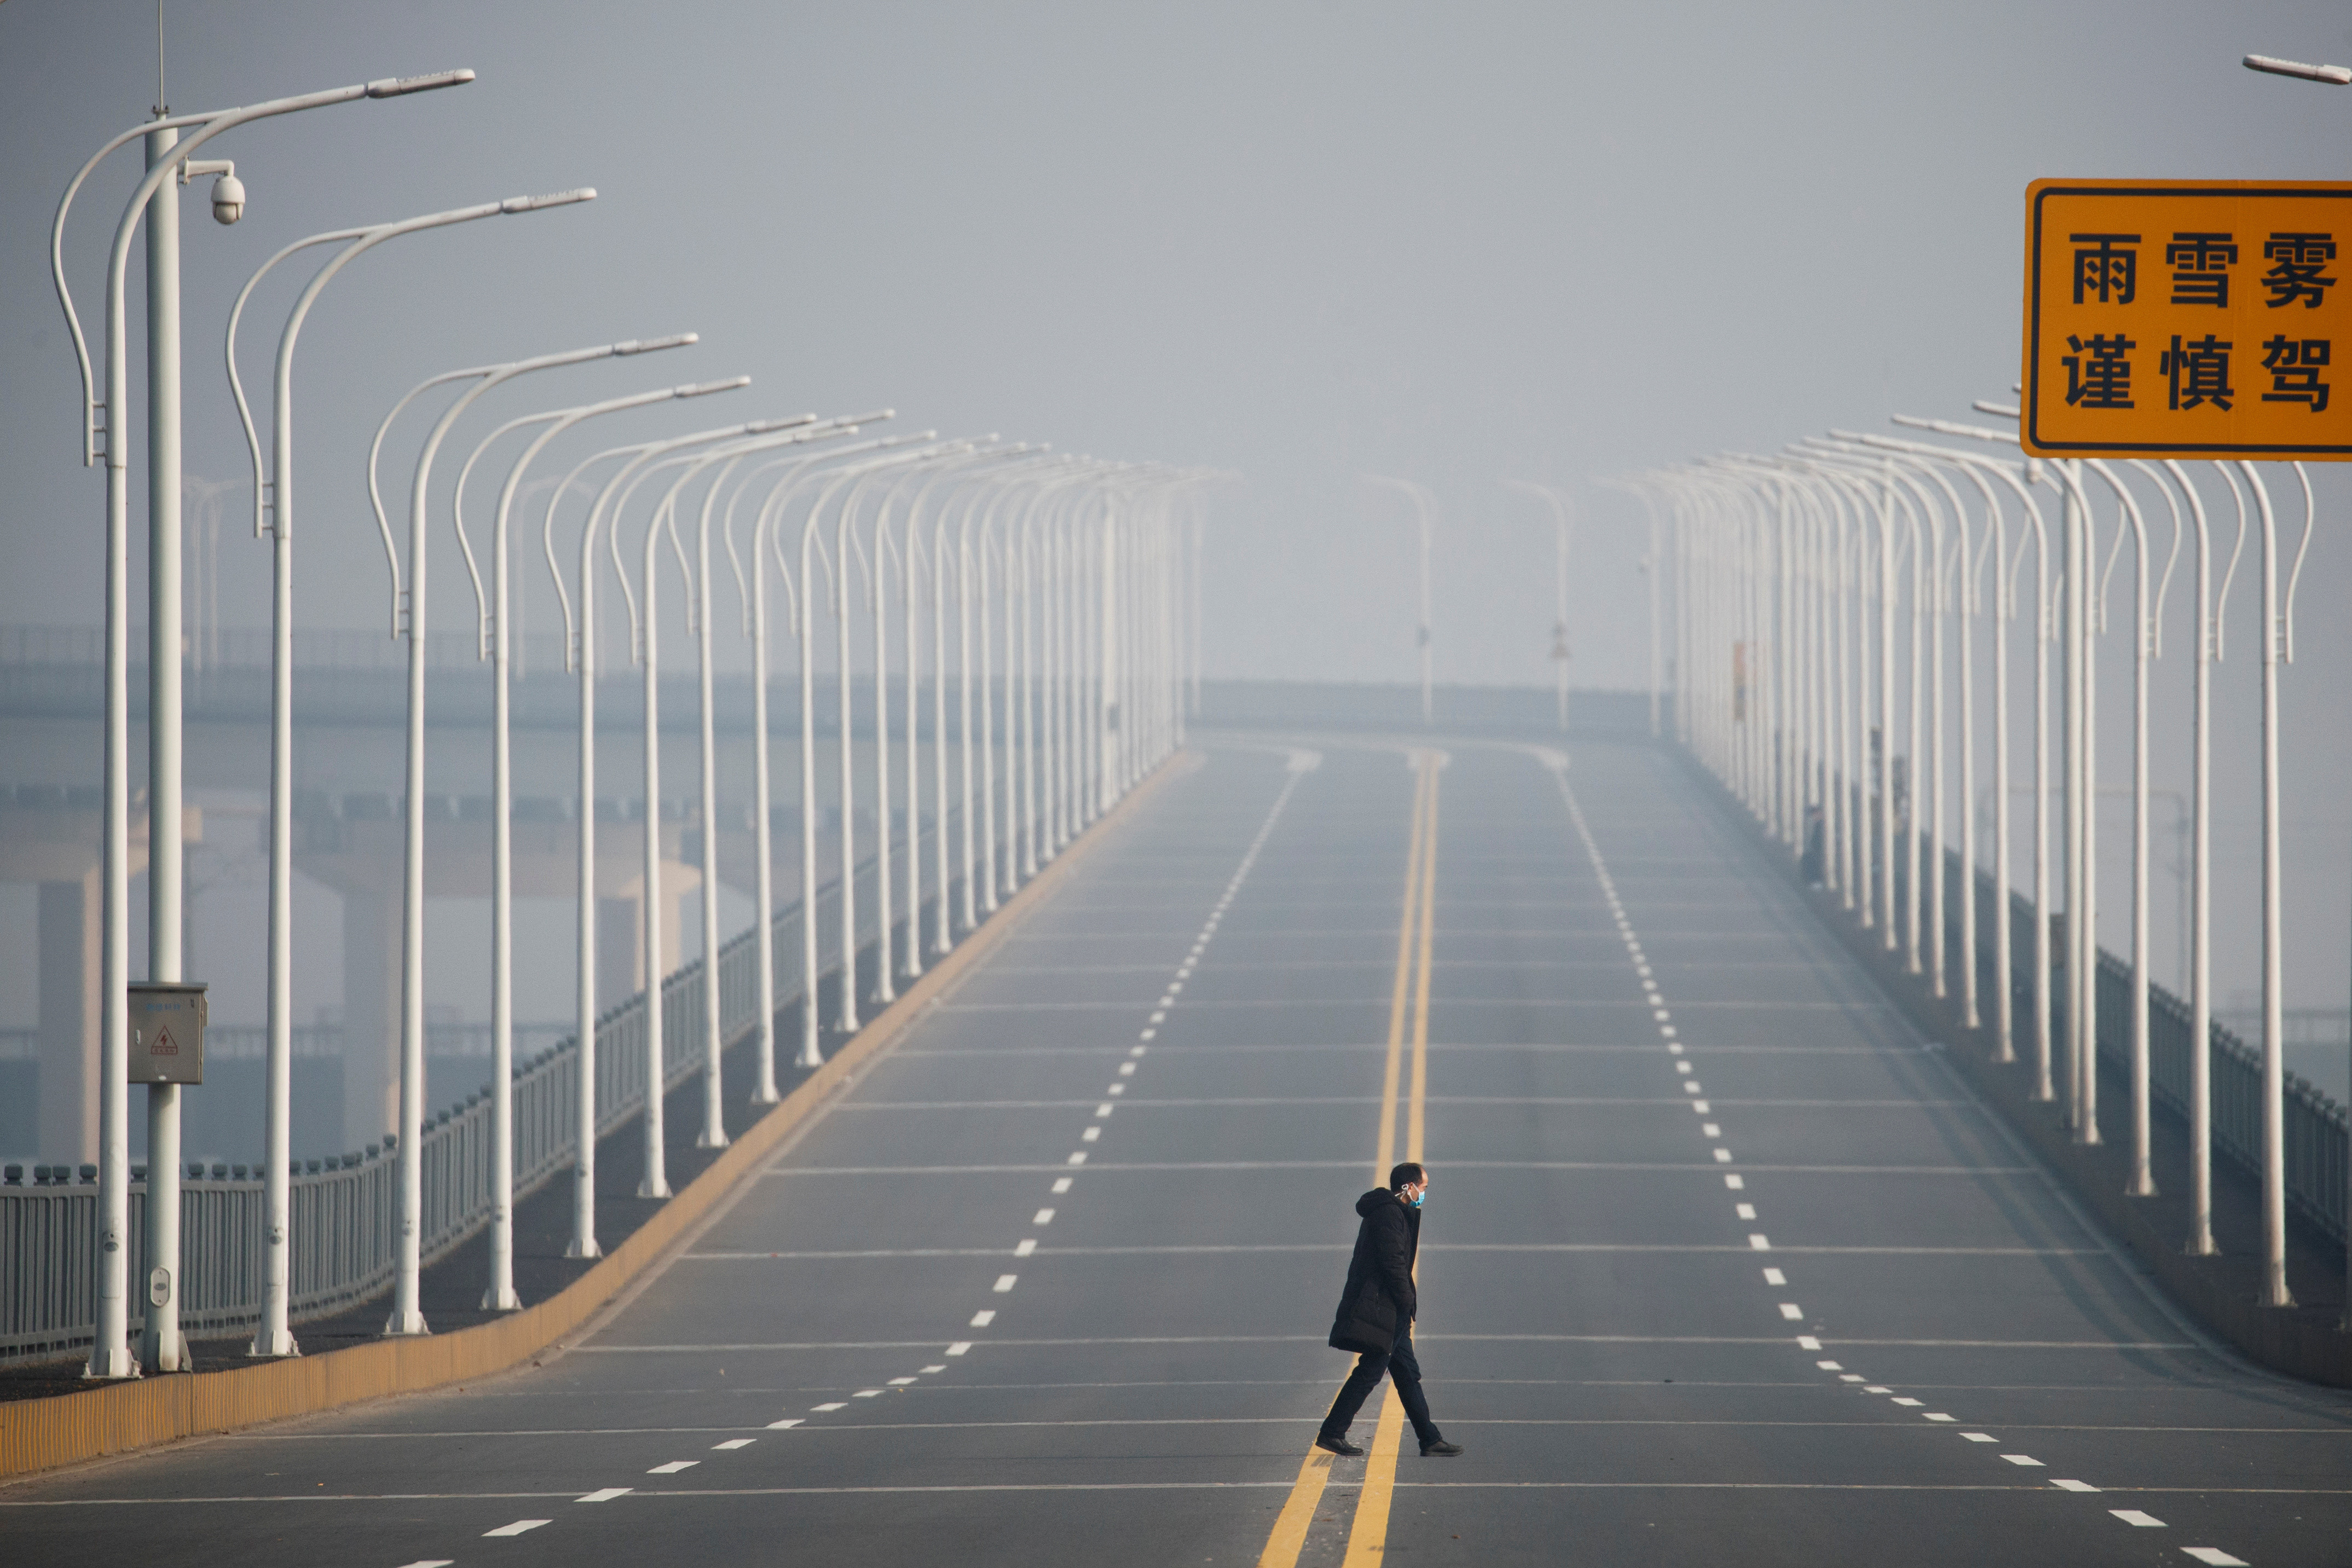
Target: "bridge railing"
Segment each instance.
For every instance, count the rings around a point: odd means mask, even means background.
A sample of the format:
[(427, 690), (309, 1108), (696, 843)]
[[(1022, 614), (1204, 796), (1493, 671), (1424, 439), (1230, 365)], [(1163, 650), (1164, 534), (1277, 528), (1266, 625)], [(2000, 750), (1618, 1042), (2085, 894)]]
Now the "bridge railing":
[[(96, 1272), (89, 1252), (96, 1222), (94, 1168), (36, 1167), (34, 1186), (12, 1176), (0, 1187), (0, 1363), (53, 1357), (89, 1344), (94, 1334)], [(333, 1314), (386, 1288), (397, 1266), (394, 1141), (334, 1157), (299, 1161), (291, 1181), (290, 1318), (299, 1322)], [(193, 1165), (182, 1188), (181, 1325), (193, 1337), (223, 1334), (258, 1322), (262, 1294), (260, 1232), (263, 1185), (259, 1167)], [(422, 1138), (423, 1260), (431, 1264), (478, 1234), (489, 1219), (491, 1107), (488, 1084), (427, 1117)], [(513, 1067), (514, 1186), (519, 1198), (572, 1165), (579, 1052), (569, 1036)], [(801, 909), (797, 903), (722, 945), (719, 954), (721, 1041), (731, 1046), (758, 1024), (758, 941), (772, 942), (779, 1010), (803, 992)], [(647, 1097), (646, 998), (641, 991), (612, 1009), (597, 1022), (595, 1105), (600, 1137), (640, 1113)], [(664, 1090), (700, 1071), (706, 1054), (701, 959), (669, 974), (659, 988), (665, 1036)], [(878, 937), (877, 862), (870, 858), (857, 868), (858, 946)], [(133, 1180), (131, 1210), (131, 1281), (148, 1278), (142, 1181)], [(839, 917), (839, 883), (818, 892), (819, 930), (829, 933)], [(135, 1300), (131, 1322), (144, 1322)]]
[[(2288, 1205), (2325, 1234), (2340, 1241), (2352, 1240), (2352, 1213), (2347, 1213), (2347, 1162), (2352, 1162), (2352, 1112), (2296, 1073), (2286, 1072), (2284, 1084), (2284, 1183)], [(2258, 1179), (2262, 1169), (2263, 1075), (2261, 1051), (2217, 1019), (2210, 1023), (2209, 1087), (2212, 1148), (2219, 1158)], [(2183, 1123), (2188, 1121), (2194, 1032), (2187, 1001), (2152, 981), (2149, 987), (2150, 1101)], [(2094, 1031), (2099, 1060), (2127, 1073), (2130, 1066), (2130, 965), (2102, 947), (2099, 951)], [(2009, 912), (2016, 1050), (2028, 1051), (2033, 979), (2031, 964), (2036, 913), (2030, 897), (2012, 890)], [(1990, 1020), (1995, 1005), (1998, 902), (1991, 873), (1976, 868), (1978, 990), (1980, 1013)], [(1970, 874), (1957, 851), (1946, 847), (1944, 886), (1947, 989), (1957, 990), (1962, 963), (1962, 878)], [(1858, 868), (1874, 851), (1864, 841), (1876, 829), (1881, 797), (1847, 786), (1845, 864)], [(1908, 901), (1908, 836), (1898, 809), (1893, 869), (1897, 940)], [(2053, 936), (2053, 1039), (2063, 1039), (2065, 1024), (2064, 943)]]
[[(2346, 1108), (2298, 1074), (2285, 1073), (2284, 1100), (2285, 1187), (2288, 1203), (2324, 1233), (2341, 1241), (2347, 1238), (2347, 1159), (2352, 1156), (2352, 1122)], [(2208, 1041), (2211, 1139), (2216, 1155), (2257, 1178), (2262, 1169), (2263, 1068), (2260, 1051), (2218, 1021), (2211, 1024)], [(2148, 990), (2150, 1101), (2187, 1124), (2195, 1040), (2190, 1010), (2186, 1001), (2151, 981)], [(2127, 1074), (2130, 1065), (2130, 964), (2102, 947), (2098, 956), (2095, 1034), (2099, 1060)], [(2031, 967), (2035, 915), (2031, 899), (2013, 892), (2010, 906), (2013, 1000), (2021, 1053), (2031, 1047), (2025, 1036), (2032, 988)], [(1995, 997), (1995, 922), (1999, 915), (1993, 877), (1981, 868), (1975, 870), (1979, 1009), (1990, 1019)], [(1969, 873), (1956, 851), (1946, 850), (1945, 902), (1946, 971), (1956, 989), (1961, 963), (1961, 878)], [(2065, 1022), (2063, 942), (2053, 941), (2057, 962), (2052, 997), (2053, 1038), (2063, 1039)], [(1899, 851), (1896, 865), (1897, 908), (1902, 909), (1909, 858)]]

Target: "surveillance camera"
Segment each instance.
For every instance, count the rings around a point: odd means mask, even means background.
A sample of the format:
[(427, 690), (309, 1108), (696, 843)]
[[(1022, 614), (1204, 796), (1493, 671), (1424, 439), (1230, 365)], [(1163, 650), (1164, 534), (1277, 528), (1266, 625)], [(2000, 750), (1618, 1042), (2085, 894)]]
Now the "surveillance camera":
[(219, 175), (215, 182), (212, 192), (213, 214), (217, 222), (225, 225), (236, 224), (243, 214), (246, 200), (245, 186), (232, 172)]

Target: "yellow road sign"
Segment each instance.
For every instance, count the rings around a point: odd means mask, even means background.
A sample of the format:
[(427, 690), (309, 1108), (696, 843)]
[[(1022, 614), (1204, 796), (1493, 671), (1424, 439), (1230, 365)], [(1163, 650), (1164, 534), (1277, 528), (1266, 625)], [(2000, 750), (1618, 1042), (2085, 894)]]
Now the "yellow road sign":
[(2042, 456), (2165, 455), (2352, 460), (2352, 183), (2040, 180), (2028, 187), (2021, 436), (2024, 450)]

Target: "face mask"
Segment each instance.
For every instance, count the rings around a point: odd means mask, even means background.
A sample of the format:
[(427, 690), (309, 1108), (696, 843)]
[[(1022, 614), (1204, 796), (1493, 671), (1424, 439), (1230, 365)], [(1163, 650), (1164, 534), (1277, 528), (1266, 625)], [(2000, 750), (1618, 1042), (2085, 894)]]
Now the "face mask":
[(1425, 1191), (1412, 1194), (1404, 1198), (1408, 1205), (1417, 1210), (1423, 1208), (1426, 1194)]

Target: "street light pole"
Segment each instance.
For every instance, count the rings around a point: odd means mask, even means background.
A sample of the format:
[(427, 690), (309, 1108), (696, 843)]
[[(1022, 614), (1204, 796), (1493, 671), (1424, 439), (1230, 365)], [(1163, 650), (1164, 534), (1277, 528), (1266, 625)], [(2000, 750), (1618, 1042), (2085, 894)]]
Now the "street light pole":
[[(2242, 60), (2247, 68), (2338, 86), (2352, 85), (2352, 68), (2332, 65), (2312, 65), (2251, 54)], [(2339, 1322), (2339, 1329), (2352, 1333), (2352, 1248), (2347, 1248), (2345, 1303)], [(2352, 1162), (2347, 1162), (2347, 1212), (2352, 1212)], [(2265, 1033), (2275, 1019), (2271, 1006), (2265, 1002)], [(2273, 629), (2266, 618), (2264, 628), (2265, 648), (2269, 647)], [(2309, 504), (2308, 478), (2298, 463), (2297, 471), (2305, 486), (2306, 504)], [(2263, 512), (2266, 531), (2270, 521), (2266, 507)], [(2265, 1055), (2266, 1061), (2271, 1051), (2266, 1036)], [(2265, 664), (2265, 680), (2270, 680), (2269, 664)], [(2267, 727), (2271, 713), (2266, 706), (2265, 719)], [(2289, 595), (2290, 617), (2293, 593), (2291, 585)], [(2307, 512), (2306, 544), (2310, 517)]]
[[(2148, 664), (2161, 651), (2155, 642), (2161, 617), (2160, 596), (2151, 604), (2146, 524), (2136, 498), (2106, 462), (2091, 458), (2087, 464), (2118, 497), (2135, 547), (2136, 578), (2133, 633), (2134, 689), (2131, 875), (2131, 968), (2128, 1002), (2130, 1113), (2133, 1145), (2126, 1196), (2153, 1196), (2156, 1190), (2152, 1173), (2147, 953), (2149, 923), (2147, 846), (2148, 752), (2147, 742)], [(2175, 507), (2174, 553), (2177, 557), (2180, 530)], [(2164, 575), (2168, 584), (2170, 561)]]
[[(467, 545), (462, 502), (467, 477), (478, 458), (500, 434), (530, 423), (549, 425), (519, 455), (499, 492), (494, 521), (491, 591), (478, 600), (480, 642), (493, 662), (492, 960), (492, 1193), (488, 1277), (482, 1305), (485, 1310), (511, 1311), (520, 1307), (512, 1275), (512, 958), (510, 686), (511, 639), (509, 634), (508, 529), (515, 494), (525, 472), (551, 442), (587, 418), (740, 385), (740, 381), (654, 391), (524, 417), (509, 423), (479, 444), (461, 471), (453, 497), (453, 515), (461, 546)], [(575, 1071), (592, 1109), (589, 1159), (593, 1165), (593, 1071), (596, 1054), (592, 1038), (576, 1042)], [(696, 333), (633, 346), (635, 353), (692, 344)]]
[(696, 564), (691, 577), (694, 603), (690, 630), (697, 635), (700, 762), (701, 874), (705, 891), (701, 907), (704, 959), (701, 979), (704, 1005), (705, 1093), (703, 1130), (698, 1134), (698, 1148), (726, 1147), (720, 1061), (724, 1044), (720, 1024), (722, 1000), (716, 956), (719, 952), (717, 768), (715, 733), (714, 671), (710, 643), (709, 532), (718, 497), (743, 459), (778, 446), (796, 445), (856, 433), (859, 418), (824, 420), (806, 427), (731, 446), (696, 462), (662, 504), (676, 544), (674, 506), (677, 493), (711, 464), (724, 459), (725, 465), (706, 489), (699, 517)]
[[(973, 465), (1033, 451), (1025, 444), (979, 451), (959, 461), (946, 460), (917, 493), (908, 510), (901, 583), (903, 629), (905, 717), (903, 733), (907, 757), (905, 807), (908, 827), (905, 882), (907, 933), (905, 973), (909, 978), (922, 975), (922, 879), (919, 813), (922, 784), (919, 726), (920, 653), (916, 583), (919, 561), (926, 559), (923, 529), (925, 507), (941, 486), (961, 478)], [(939, 952), (947, 947), (947, 833), (945, 746), (944, 558), (936, 538), (927, 556), (932, 602), (933, 718), (932, 743), (936, 791), (934, 845), (938, 872)], [(935, 536), (944, 526), (943, 517), (935, 527)], [(882, 526), (887, 533), (887, 508)]]
[[(425, 673), (427, 665), (428, 507), (431, 471), (440, 444), (460, 416), (486, 392), (520, 375), (615, 355), (623, 346), (609, 345), (510, 362), (489, 370), (445, 410), (420, 449), (412, 479), (407, 559), (408, 637), (403, 898), (400, 1118), (398, 1140), (400, 1224), (394, 1302), (384, 1331), (388, 1336), (427, 1333), (418, 1300), (423, 1218), (422, 1139), (425, 1092), (424, 911), (425, 900), (425, 821), (424, 816)], [(593, 198), (593, 191), (539, 200), (509, 210), (526, 211)], [(504, 1311), (510, 1302), (494, 1300), (490, 1305)], [(393, 577), (396, 606), (400, 577)]]
[[(831, 475), (803, 521), (799, 580), (802, 586), (799, 622), (802, 809), (803, 1039), (799, 1064), (809, 1069), (822, 1064), (817, 993), (820, 977), (815, 857), (815, 804), (813, 556), (824, 511), (840, 491), (877, 469), (906, 461), (908, 454), (864, 463)], [(841, 770), (841, 881), (838, 892), (843, 976), (838, 1020), (844, 1033), (856, 1028), (854, 836), (851, 815), (855, 808), (849, 728), (847, 505), (836, 528), (834, 566), (835, 613), (838, 623)], [(937, 432), (927, 431), (882, 444), (886, 445), (930, 441)]]
[[(874, 664), (873, 681), (877, 760), (875, 790), (877, 849), (877, 950), (876, 1002), (886, 1005), (896, 999), (897, 956), (888, 693), (889, 688), (887, 567), (895, 563), (899, 574), (906, 655), (904, 733), (907, 754), (908, 837), (906, 868), (909, 878), (905, 898), (909, 932), (906, 949), (919, 974), (919, 789), (916, 680), (918, 652), (913, 599), (917, 543), (910, 517), (907, 547), (902, 551), (891, 528), (891, 507), (909, 480), (923, 471), (972, 454), (971, 443), (959, 443), (908, 466), (882, 487), (874, 524), (875, 544), (868, 583)], [(854, 507), (845, 510), (855, 537)]]
[[(1972, 469), (1983, 464), (2019, 497), (2032, 530), (2036, 559), (2034, 690), (2033, 833), (2032, 1029), (2035, 1052), (2032, 1100), (2045, 1103), (2054, 1099), (2052, 999), (2054, 968), (2050, 894), (2051, 845), (2049, 800), (2049, 650), (2055, 638), (2056, 618), (2049, 592), (2052, 580), (2048, 528), (2029, 486), (2048, 477), (2041, 459), (2026, 458), (2022, 482), (2004, 465), (1979, 457), (1966, 457)], [(1895, 414), (1894, 423), (2011, 446), (2014, 434), (1973, 425)], [(2005, 886), (2000, 903), (2005, 940), (2008, 925)], [(2004, 719), (1996, 721), (2005, 737)]]
[[(755, 901), (761, 911), (756, 980), (760, 1019), (753, 1103), (774, 1103), (779, 1098), (774, 1073), (775, 956), (772, 774), (770, 754), (768, 685), (770, 670), (764, 561), (772, 549), (785, 592), (790, 632), (797, 643), (800, 616), (807, 612), (807, 585), (796, 590), (776, 525), (804, 475), (813, 465), (869, 452), (888, 444), (877, 438), (806, 456), (780, 459), (763, 465), (752, 477), (772, 468), (783, 468), (757, 511), (750, 545), (751, 570), (747, 577), (737, 556), (733, 532), (733, 510), (750, 486), (748, 479), (730, 502), (722, 529), (741, 596), (753, 659), (753, 758)], [(886, 409), (851, 417), (836, 434), (894, 417), (894, 411)], [(812, 911), (803, 910), (803, 925), (814, 916)]]
[[(2210, 670), (2223, 652), (2221, 620), (2216, 616), (2210, 580), (2210, 539), (2202, 497), (2179, 462), (2168, 458), (2162, 466), (2188, 500), (2196, 534), (2195, 646), (2192, 684), (2191, 895), (2188, 990), (2189, 1017), (2190, 1225), (2184, 1250), (2194, 1257), (2217, 1253), (2211, 1225), (2210, 773)], [(2246, 521), (2243, 494), (2230, 481), (2238, 516), (2238, 544), (2242, 547)], [(2227, 483), (2229, 470), (2217, 465)]]
[[(619, 561), (616, 536), (620, 507), (654, 462), (670, 454), (702, 444), (755, 434), (791, 422), (752, 422), (604, 450), (579, 462), (551, 491), (542, 520), (542, 543), (564, 620), (568, 665), (577, 675), (579, 695), (578, 758), (576, 966), (576, 1039), (580, 1051), (573, 1233), (565, 1256), (589, 1258), (602, 1255), (594, 1232), (595, 1103), (599, 1081), (593, 1045), (598, 1017), (596, 972), (600, 915), (596, 891), (595, 694), (597, 638), (594, 549), (598, 527), (610, 512), (615, 573), (627, 598), (627, 577)], [(552, 527), (557, 506), (581, 472), (614, 456), (625, 460), (590, 503), (582, 531), (579, 556), (580, 608), (577, 624), (553, 549)], [(658, 1159), (662, 1130), (659, 977), (649, 979), (647, 992), (648, 1096), (645, 1117), (648, 1165), (640, 1197), (666, 1197)], [(748, 376), (679, 391), (682, 397), (748, 386)], [(646, 903), (647, 919), (656, 918), (652, 904)]]
[[(984, 475), (963, 501), (957, 528), (958, 751), (961, 783), (961, 872), (959, 924), (969, 930), (978, 923), (977, 898), (985, 894), (987, 909), (994, 908), (993, 875), (982, 872), (982, 847), (976, 835), (985, 835), (986, 862), (993, 864), (992, 788), (993, 762), (989, 749), (988, 628), (986, 622), (985, 541), (996, 507), (1028, 470), (1063, 466), (1070, 459), (1039, 451), (1018, 459), (995, 473)], [(973, 706), (973, 604), (976, 582), (973, 525), (975, 514), (982, 514), (977, 588), (982, 597), (980, 662), (982, 736), (979, 742), (985, 793), (975, 800)], [(948, 873), (944, 840), (940, 846), (941, 913), (934, 952), (944, 953), (950, 946), (950, 922), (946, 908)], [(947, 559), (947, 520), (944, 510), (935, 527), (932, 555), (936, 564)], [(936, 577), (934, 597), (935, 641), (944, 649), (944, 608)], [(939, 759), (938, 812), (943, 825), (947, 811), (943, 754)], [(944, 696), (935, 693), (936, 728), (943, 724)]]
[[(2294, 575), (2283, 607), (2278, 589), (2275, 521), (2268, 491), (2253, 464), (2241, 460), (2238, 465), (2254, 495), (2262, 536), (2262, 623), (2261, 701), (2263, 738), (2262, 785), (2263, 1037), (2262, 1176), (2265, 1263), (2263, 1304), (2276, 1308), (2294, 1305), (2285, 1273), (2282, 874), (2280, 843), (2277, 681), (2279, 664), (2292, 661)], [(2304, 539), (2295, 559), (2297, 576), (2315, 517), (2307, 476), (2299, 463), (2294, 465), (2305, 487), (2306, 517)]]
[[(832, 434), (839, 424), (807, 414), (758, 422), (738, 434), (747, 438), (701, 451), (687, 450), (648, 465), (641, 478), (665, 467), (681, 470), (651, 508), (641, 555), (642, 614), (624, 569), (620, 580), (632, 614), (635, 654), (642, 669), (644, 800), (642, 959), (646, 978), (648, 1094), (645, 1128), (646, 1168), (640, 1197), (671, 1197), (666, 1176), (666, 1030), (664, 987), (674, 958), (662, 941), (666, 904), (660, 829), (661, 789), (657, 553), (666, 533), (678, 564), (688, 601), (689, 634), (698, 634), (700, 663), (699, 704), (706, 731), (702, 754), (702, 932), (704, 943), (702, 1044), (705, 1051), (704, 1123), (697, 1146), (725, 1147), (717, 975), (715, 754), (708, 734), (711, 691), (708, 638), (708, 510), (699, 570), (688, 561), (677, 534), (676, 509), (678, 494), (713, 465), (748, 453)], [(614, 542), (625, 493), (614, 507)]]
[[(100, 1082), (100, 1134), (94, 1333), (85, 1375), (108, 1380), (139, 1375), (128, 1343), (129, 791), (128, 779), (128, 454), (121, 440), (128, 397), (126, 274), (131, 236), (166, 184), (198, 172), (215, 173), (215, 216), (228, 224), (241, 214), (245, 193), (230, 164), (191, 160), (205, 142), (246, 122), (364, 99), (390, 98), (471, 81), (470, 69), (409, 78), (387, 78), (223, 110), (158, 119), (111, 138), (79, 171), (61, 196), (51, 231), (51, 274), (82, 373), (84, 465), (104, 457), (106, 471), (104, 759), (101, 856)], [(151, 392), (155, 397), (150, 454), (162, 509), (156, 513), (151, 595), (171, 591), (173, 606), (164, 613), (175, 638), (151, 673), (159, 699), (152, 720), (163, 743), (150, 768), (172, 776), (151, 794), (151, 866), (157, 869), (155, 933), (168, 939), (150, 959), (177, 971), (180, 915), (177, 591), (179, 452), (176, 210), (163, 221), (173, 232), (151, 242)], [(87, 347), (64, 274), (61, 235), (75, 193), (100, 162), (135, 138), (147, 139), (150, 164), (118, 220), (110, 254), (104, 296), (103, 401), (97, 399)], [(151, 1275), (145, 1344), (156, 1370), (180, 1370), (186, 1363), (176, 1320), (180, 1297), (176, 1091), (151, 1095), (151, 1114), (169, 1148), (150, 1151), (148, 1251), (161, 1272)], [(265, 1230), (265, 1274), (282, 1264), (286, 1229)], [(264, 1184), (285, 1181), (282, 1152)], [(157, 810), (167, 796), (175, 813), (167, 827)]]
[(1564, 735), (1569, 728), (1569, 653), (1567, 614), (1572, 505), (1562, 493), (1552, 487), (1523, 481), (1505, 480), (1506, 486), (1538, 497), (1548, 504), (1553, 515), (1556, 549), (1555, 591), (1555, 621), (1550, 657), (1555, 665), (1557, 719), (1558, 727)]
[[(1861, 435), (1865, 445), (1911, 452), (1956, 465), (1978, 486), (1987, 505), (1994, 584), (1994, 910), (1995, 1061), (2013, 1060), (2012, 922), (2010, 912), (2010, 810), (2008, 622), (2014, 619), (2014, 595), (2004, 517), (1985, 476), (1999, 478), (2018, 497), (2032, 530), (2038, 563), (2034, 623), (2035, 666), (2034, 819), (2034, 908), (2042, 912), (2047, 904), (2047, 534), (2029, 487), (2008, 465), (1977, 455), (1887, 437)], [(2037, 1099), (2049, 1099), (2048, 922), (2037, 913), (2032, 974)], [(1894, 422), (1962, 434), (1966, 429), (1896, 415)]]
[[(150, 743), (149, 848), (150, 978), (158, 981), (184, 981), (184, 852), (183, 803), (181, 338), (178, 192), (169, 180), (150, 199), (146, 227), (148, 288)], [(141, 1351), (146, 1365), (157, 1371), (191, 1370), (178, 1320), (184, 1278), (180, 1245), (181, 1088), (174, 1083), (147, 1087), (149, 1186), (146, 1220), (149, 1260), (154, 1267)], [(172, 164), (176, 129), (153, 130), (146, 138), (150, 168)]]
[[(320, 295), (344, 266), (375, 246), (401, 235), (510, 213), (526, 213), (593, 198), (592, 190), (541, 198), (520, 197), (310, 237), (280, 249), (247, 281), (230, 314), (224, 341), (228, 377), (253, 465), (257, 529), (267, 508), (273, 548), (271, 758), (268, 945), (268, 1054), (266, 1103), (264, 1312), (251, 1354), (268, 1356), (297, 1354), (285, 1322), (290, 1196), (291, 927), (293, 530), (294, 513), (292, 366), (301, 327)], [(264, 483), (262, 450), (236, 367), (236, 337), (244, 307), (262, 277), (287, 256), (311, 245), (343, 242), (305, 287), (281, 329), (273, 378), (271, 479)]]
[(1425, 726), (1433, 722), (1433, 680), (1431, 609), (1431, 497), (1426, 490), (1412, 481), (1391, 476), (1373, 475), (1366, 476), (1374, 483), (1395, 488), (1407, 496), (1415, 508), (1419, 554), (1419, 617), (1416, 636), (1420, 668), (1422, 721)]

